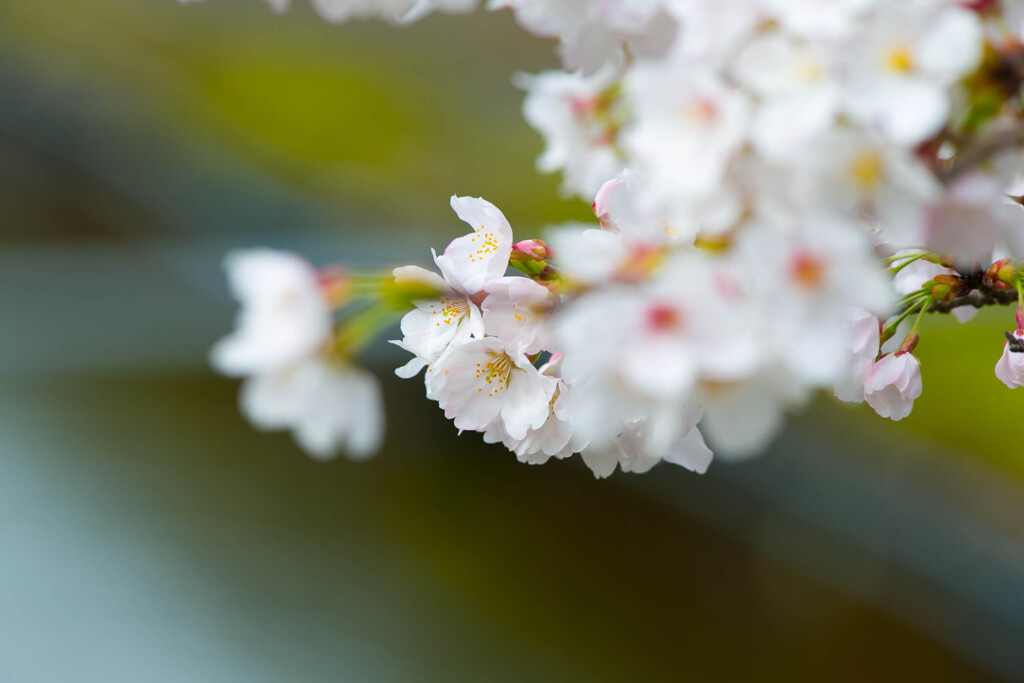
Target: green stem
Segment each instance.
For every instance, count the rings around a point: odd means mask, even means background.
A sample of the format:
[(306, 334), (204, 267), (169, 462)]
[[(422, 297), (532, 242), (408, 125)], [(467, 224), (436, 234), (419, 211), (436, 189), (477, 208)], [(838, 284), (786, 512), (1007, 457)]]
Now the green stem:
[(884, 260), (889, 263), (894, 263), (898, 261), (910, 258), (917, 259), (930, 255), (930, 252), (913, 252), (915, 253), (895, 255), (887, 257)]
[(924, 288), (914, 291), (902, 296), (898, 301), (903, 304), (911, 302), (923, 296), (928, 296), (931, 290)]
[(929, 309), (926, 301), (921, 307), (918, 315), (915, 321), (914, 327), (912, 329), (911, 334), (917, 334), (920, 325), (922, 321), (924, 314)]
[(930, 300), (924, 299), (911, 305), (904, 311), (892, 322), (886, 325), (883, 329), (882, 337), (891, 338), (899, 324), (911, 314), (920, 308), (922, 313), (927, 310)]
[(890, 267), (891, 274), (894, 276), (907, 266), (927, 256), (927, 253), (923, 253), (914, 255), (904, 262), (899, 265), (894, 267)]

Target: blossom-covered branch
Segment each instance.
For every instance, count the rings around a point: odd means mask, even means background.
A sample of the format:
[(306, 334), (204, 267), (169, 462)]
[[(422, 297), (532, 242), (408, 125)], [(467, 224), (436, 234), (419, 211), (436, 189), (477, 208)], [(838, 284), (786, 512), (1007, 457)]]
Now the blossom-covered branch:
[[(597, 476), (647, 470), (663, 460), (702, 472), (713, 456), (744, 458), (760, 452), (779, 430), (786, 415), (823, 390), (845, 401), (866, 402), (884, 418), (905, 419), (924, 386), (916, 348), (927, 341), (926, 313), (951, 313), (965, 322), (978, 306), (1019, 303), (995, 373), (1011, 389), (1024, 381), (1024, 183), (1021, 179), (1024, 107), (1021, 96), (1024, 2), (850, 0), (507, 0), (487, 3), (489, 9), (509, 9), (525, 31), (557, 40), (563, 70), (515, 78), (526, 91), (524, 116), (546, 139), (539, 170), (563, 173), (563, 190), (593, 204), (593, 224), (556, 226), (541, 234), (518, 240), (501, 210), (481, 198), (452, 197), (452, 208), (470, 229), (433, 257), (434, 269), (403, 265), (387, 278), (313, 269), (295, 256), (256, 250), (232, 256), (227, 267), (243, 308), (238, 330), (215, 348), (213, 363), (225, 373), (244, 376), (242, 409), (259, 427), (290, 428), (312, 453), (368, 453), (380, 437), (376, 384), (354, 361), (360, 350), (400, 317), (401, 338), (393, 341), (412, 356), (396, 373), (408, 379), (423, 372), (425, 391), (460, 431), (476, 431), (529, 464), (578, 454)], [(312, 0), (331, 21), (374, 17), (402, 24), (432, 11), (468, 11), (476, 2), (452, 0)]]

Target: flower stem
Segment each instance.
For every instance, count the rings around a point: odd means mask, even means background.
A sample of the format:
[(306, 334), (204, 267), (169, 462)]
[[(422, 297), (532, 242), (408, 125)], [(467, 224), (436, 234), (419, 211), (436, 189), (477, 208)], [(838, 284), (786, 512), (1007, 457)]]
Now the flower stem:
[(905, 261), (897, 266), (890, 266), (891, 274), (894, 276), (907, 266), (929, 255), (927, 254), (928, 253), (914, 254)]
[(917, 334), (919, 328), (925, 313), (928, 309), (928, 303), (930, 303), (926, 301), (921, 303), (920, 311), (915, 321), (914, 327), (912, 329), (911, 334)]
[(916, 311), (920, 310), (918, 321), (919, 322), (920, 318), (927, 309), (930, 303), (930, 299), (922, 297), (922, 299), (914, 302), (910, 305), (894, 320), (885, 326), (882, 331), (883, 342), (893, 336), (899, 324), (911, 314)]
[(914, 252), (914, 253), (894, 255), (885, 258), (884, 260), (889, 263), (894, 263), (902, 260), (911, 258), (916, 259), (928, 256), (931, 252)]

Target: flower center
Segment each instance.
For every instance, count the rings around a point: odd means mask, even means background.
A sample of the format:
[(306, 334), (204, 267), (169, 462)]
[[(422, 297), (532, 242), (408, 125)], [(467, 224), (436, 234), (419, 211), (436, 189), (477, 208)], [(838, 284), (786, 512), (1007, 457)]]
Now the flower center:
[(904, 75), (910, 73), (914, 67), (914, 58), (909, 48), (904, 45), (900, 45), (889, 50), (885, 56), (885, 66), (891, 71)]
[(866, 152), (855, 156), (849, 168), (850, 175), (854, 183), (864, 192), (872, 190), (881, 182), (883, 175), (883, 164), (876, 153)]
[(691, 123), (696, 126), (707, 126), (714, 122), (718, 116), (718, 108), (712, 100), (705, 98), (700, 98), (689, 105), (686, 109), (686, 116)]
[(515, 366), (511, 358), (505, 352), (490, 352), (491, 360), (485, 363), (476, 363), (475, 378), (482, 381), (482, 385), (476, 389), (482, 393), (484, 388), (488, 390), (487, 397), (494, 397), (507, 388), (511, 377), (511, 373)]
[(655, 332), (669, 332), (679, 328), (682, 322), (682, 316), (678, 308), (665, 304), (658, 304), (648, 308), (646, 315), (646, 321), (648, 329)]
[(439, 328), (442, 324), (448, 325), (453, 322), (457, 323), (468, 314), (469, 306), (465, 299), (453, 299), (446, 297), (441, 297), (437, 302), (430, 305), (431, 315), (440, 315), (440, 319), (434, 325)]
[(485, 256), (494, 252), (498, 249), (499, 245), (498, 237), (495, 233), (487, 231), (486, 226), (482, 225), (474, 230), (474, 235), (470, 238), (470, 242), (475, 244), (476, 250), (469, 254), (469, 258), (471, 262), (482, 260)]
[(818, 289), (824, 280), (825, 265), (820, 259), (813, 255), (805, 252), (800, 252), (795, 255), (790, 265), (790, 275), (793, 281), (802, 288), (810, 290)]

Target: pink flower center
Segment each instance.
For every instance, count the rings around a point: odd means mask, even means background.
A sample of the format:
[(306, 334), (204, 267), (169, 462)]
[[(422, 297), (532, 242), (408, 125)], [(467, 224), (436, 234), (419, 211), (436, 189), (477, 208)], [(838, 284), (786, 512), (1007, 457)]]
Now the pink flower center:
[(825, 270), (825, 265), (820, 258), (806, 252), (799, 252), (793, 258), (790, 264), (790, 277), (797, 285), (805, 289), (812, 290), (820, 288), (824, 280)]
[(688, 107), (686, 112), (689, 118), (694, 124), (699, 126), (708, 125), (714, 122), (718, 116), (718, 108), (715, 102), (706, 98), (699, 98)]
[(658, 304), (647, 309), (646, 316), (646, 322), (648, 329), (654, 332), (669, 332), (679, 328), (682, 323), (682, 316), (680, 311), (675, 307), (665, 304)]

